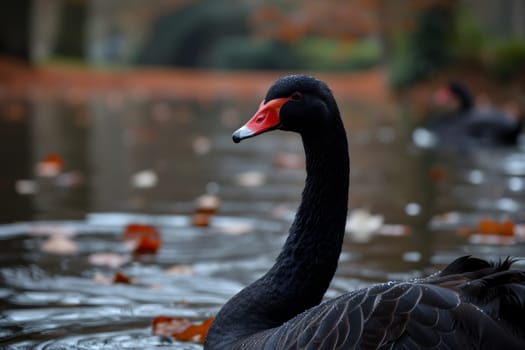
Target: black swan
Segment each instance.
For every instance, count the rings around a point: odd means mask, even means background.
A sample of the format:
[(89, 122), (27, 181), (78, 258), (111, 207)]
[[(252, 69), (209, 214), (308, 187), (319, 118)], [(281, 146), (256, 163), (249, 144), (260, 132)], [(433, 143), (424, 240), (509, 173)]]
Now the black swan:
[(209, 330), (204, 349), (429, 349), (525, 349), (525, 271), (510, 268), (514, 260), (508, 258), (494, 264), (471, 256), (459, 257), (442, 271), (423, 279), (406, 282), (390, 282), (351, 292), (321, 303), (324, 294), (336, 270), (344, 236), (349, 184), (349, 161), (346, 134), (335, 100), (326, 84), (308, 75), (294, 75), (279, 79), (270, 89), (255, 115), (232, 135), (235, 142), (275, 129), (294, 131), (301, 135), (306, 155), (307, 178), (301, 202), (285, 244), (274, 265), (265, 275), (241, 291), (223, 306)]
[(477, 146), (477, 145), (496, 146), (514, 145), (518, 143), (518, 138), (523, 128), (525, 117), (522, 115), (514, 115), (502, 109), (492, 108), (477, 108), (474, 103), (472, 95), (466, 86), (460, 82), (454, 81), (449, 83), (446, 87), (438, 91), (441, 100), (447, 100), (454, 99), (457, 103), (457, 108), (453, 110), (432, 117), (428, 124), (427, 128), (437, 136), (439, 144), (446, 145)]

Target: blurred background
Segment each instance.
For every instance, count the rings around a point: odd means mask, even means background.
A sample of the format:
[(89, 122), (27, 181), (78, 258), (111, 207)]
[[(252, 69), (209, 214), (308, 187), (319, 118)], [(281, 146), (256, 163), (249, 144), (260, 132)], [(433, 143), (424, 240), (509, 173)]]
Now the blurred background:
[[(3, 2), (0, 15), (0, 113), (3, 164), (10, 164), (3, 173), (0, 221), (7, 222), (14, 220), (43, 217), (57, 205), (62, 207), (57, 219), (95, 209), (119, 209), (129, 199), (119, 173), (114, 184), (102, 173), (108, 168), (98, 154), (103, 130), (107, 130), (106, 152), (118, 152), (117, 148), (124, 147), (118, 139), (127, 131), (160, 141), (148, 125), (131, 125), (130, 108), (137, 118), (184, 119), (193, 113), (187, 103), (208, 107), (213, 103), (227, 104), (234, 99), (232, 114), (243, 112), (242, 119), (231, 121), (230, 128), (249, 114), (249, 106), (262, 97), (267, 87), (277, 77), (290, 72), (309, 72), (327, 80), (342, 101), (362, 105), (350, 122), (403, 123), (408, 130), (428, 115), (433, 91), (450, 80), (463, 81), (484, 104), (510, 104), (519, 111), (523, 108), (525, 45), (525, 4), (522, 0), (488, 1), (402, 1), (331, 1), (329, 6), (312, 1), (204, 1), (164, 0), (144, 1), (21, 0)], [(69, 203), (38, 203), (40, 198), (20, 194), (42, 186), (30, 181), (16, 184), (19, 179), (33, 180), (36, 162), (54, 154), (67, 159), (67, 168), (81, 171), (71, 174), (85, 189), (75, 189)], [(114, 154), (122, 166), (109, 172), (130, 170), (125, 156)], [(136, 110), (134, 103), (144, 107), (143, 112)], [(178, 137), (170, 139), (179, 148)], [(96, 193), (102, 187), (107, 194)]]
[[(16, 350), (44, 344), (50, 349), (67, 347), (92, 348), (112, 343), (113, 349), (140, 342), (140, 348), (200, 348), (198, 344), (187, 345), (152, 336), (148, 326), (153, 316), (163, 313), (200, 320), (212, 315), (233, 293), (265, 271), (276, 256), (299, 200), (304, 178), (303, 149), (297, 136), (278, 132), (234, 146), (230, 134), (250, 118), (274, 79), (290, 73), (309, 73), (329, 83), (339, 104), (349, 137), (352, 163), (348, 236), (339, 271), (327, 296), (333, 296), (371, 282), (417, 277), (442, 266), (461, 253), (496, 259), (506, 255), (523, 256), (525, 204), (525, 155), (521, 131), (525, 107), (525, 0), (332, 0), (328, 1), (252, 0), (11, 0), (0, 3), (0, 224), (0, 313), (0, 344)], [(157, 227), (163, 240), (157, 253), (138, 256), (122, 245), (122, 234), (131, 223)], [(451, 120), (460, 114), (495, 115), (466, 133)], [(505, 129), (511, 124), (513, 135), (495, 140), (487, 130)], [(131, 284), (120, 284), (108, 277), (118, 271), (131, 277)], [(446, 90), (451, 81), (461, 87), (459, 93)]]

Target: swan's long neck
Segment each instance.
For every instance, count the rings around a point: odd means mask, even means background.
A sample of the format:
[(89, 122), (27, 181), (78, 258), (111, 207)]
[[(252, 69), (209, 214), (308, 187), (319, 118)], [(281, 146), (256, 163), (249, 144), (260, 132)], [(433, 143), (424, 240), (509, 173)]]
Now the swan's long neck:
[(342, 245), (347, 214), (349, 174), (349, 164), (346, 137), (342, 136), (327, 138), (314, 135), (310, 138), (303, 134), (303, 140), (306, 156), (307, 176), (301, 202), (286, 242), (275, 264), (266, 277), (270, 286), (279, 297), (273, 305), (275, 307), (274, 314), (279, 314), (282, 319), (288, 319), (320, 302), (335, 272)]
[[(347, 213), (349, 177), (349, 161), (346, 135), (342, 125), (326, 133), (302, 134), (306, 156), (307, 178), (300, 205), (285, 244), (273, 267), (261, 278), (237, 294), (223, 307), (210, 331), (213, 336), (208, 339), (210, 346), (217, 339), (221, 339), (219, 348), (249, 335), (278, 326), (321, 301), (335, 272), (343, 241)], [(228, 325), (227, 329), (222, 329), (221, 324)]]

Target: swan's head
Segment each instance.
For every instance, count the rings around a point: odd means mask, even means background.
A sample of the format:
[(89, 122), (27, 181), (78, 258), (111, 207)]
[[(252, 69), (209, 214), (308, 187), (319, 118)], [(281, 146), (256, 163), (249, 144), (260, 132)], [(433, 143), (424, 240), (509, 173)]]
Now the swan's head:
[(304, 133), (308, 131), (316, 131), (321, 132), (326, 126), (340, 122), (339, 112), (331, 91), (325, 83), (308, 75), (291, 75), (279, 79), (270, 87), (265, 98), (252, 118), (232, 135), (233, 141), (237, 143), (244, 139), (252, 137), (268, 131), (277, 129)]

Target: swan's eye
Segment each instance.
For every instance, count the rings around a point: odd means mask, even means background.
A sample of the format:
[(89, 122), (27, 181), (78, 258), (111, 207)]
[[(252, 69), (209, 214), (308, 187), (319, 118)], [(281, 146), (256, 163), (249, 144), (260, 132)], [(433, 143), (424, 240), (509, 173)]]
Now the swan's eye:
[(294, 92), (290, 97), (291, 100), (296, 101), (300, 101), (302, 98), (302, 94), (299, 92)]

